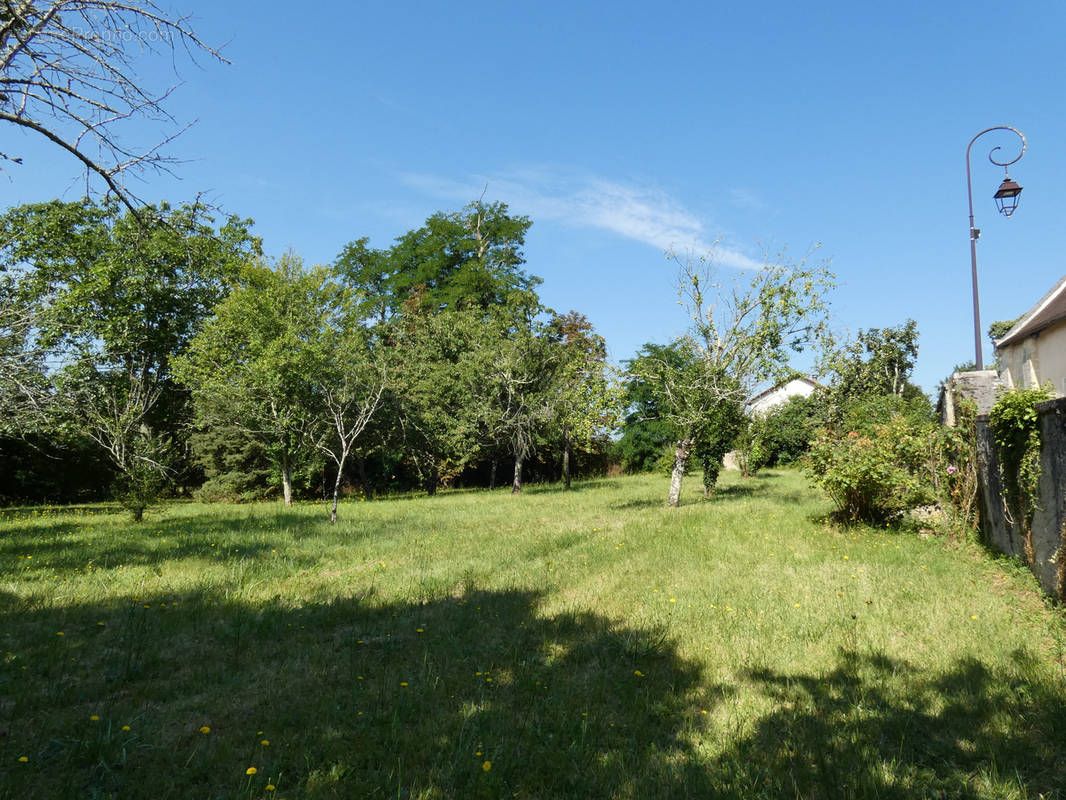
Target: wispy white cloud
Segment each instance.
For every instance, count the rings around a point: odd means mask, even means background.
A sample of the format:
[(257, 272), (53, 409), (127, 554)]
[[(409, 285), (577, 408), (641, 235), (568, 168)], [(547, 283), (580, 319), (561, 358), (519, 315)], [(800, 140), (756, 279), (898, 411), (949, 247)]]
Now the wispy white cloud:
[(430, 194), (451, 200), (467, 201), (482, 194), (487, 185), (491, 196), (505, 198), (511, 206), (538, 219), (547, 219), (570, 226), (596, 228), (664, 250), (702, 254), (712, 252), (721, 265), (742, 269), (757, 269), (762, 265), (736, 248), (726, 246), (709, 234), (705, 223), (673, 197), (656, 188), (622, 183), (584, 174), (565, 173), (558, 170), (528, 169), (495, 176), (473, 176), (465, 180), (454, 180), (432, 175), (407, 173), (401, 176), (405, 182)]

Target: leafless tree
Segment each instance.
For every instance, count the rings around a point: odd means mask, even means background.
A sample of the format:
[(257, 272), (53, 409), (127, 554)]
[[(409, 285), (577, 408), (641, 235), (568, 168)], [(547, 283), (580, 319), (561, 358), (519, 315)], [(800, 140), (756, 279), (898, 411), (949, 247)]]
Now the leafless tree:
[[(125, 186), (124, 175), (151, 169), (166, 170), (175, 162), (160, 151), (183, 130), (164, 106), (175, 85), (155, 90), (144, 83), (136, 68), (140, 57), (183, 53), (194, 62), (199, 55), (226, 62), (218, 50), (204, 43), (194, 31), (187, 16), (171, 17), (150, 0), (0, 0), (0, 120), (38, 133), (80, 161), (85, 169), (87, 190), (94, 175), (102, 179), (108, 189), (136, 214), (139, 203)], [(144, 148), (125, 144), (119, 135), (123, 122), (134, 118), (161, 121), (177, 130), (161, 142)], [(22, 164), (21, 156), (0, 152), (0, 161)]]

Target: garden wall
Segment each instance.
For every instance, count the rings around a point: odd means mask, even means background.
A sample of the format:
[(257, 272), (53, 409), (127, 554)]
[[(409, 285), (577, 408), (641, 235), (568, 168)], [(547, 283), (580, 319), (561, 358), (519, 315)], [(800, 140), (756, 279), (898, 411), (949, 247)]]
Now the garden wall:
[(978, 415), (976, 423), (979, 479), (980, 528), (984, 540), (993, 547), (1026, 563), (1036, 576), (1044, 590), (1059, 600), (1066, 600), (1066, 398), (1057, 398), (1038, 405), (1041, 439), (1041, 462), (1038, 503), (1028, 539), (1021, 525), (1010, 520), (1004, 504), (997, 453), (986, 415)]

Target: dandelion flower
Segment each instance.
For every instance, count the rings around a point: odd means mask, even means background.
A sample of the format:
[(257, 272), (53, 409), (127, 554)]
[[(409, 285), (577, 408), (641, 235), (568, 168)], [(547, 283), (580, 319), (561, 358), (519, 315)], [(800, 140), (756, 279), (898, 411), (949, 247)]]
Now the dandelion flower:
[(121, 727), (121, 730), (127, 732), (131, 730), (130, 726), (129, 725), (125, 725)]
[(405, 682), (401, 682), (400, 685), (402, 687), (407, 687), (409, 683)]
[(486, 772), (490, 771), (492, 767), (491, 761), (487, 760), (482, 763), (482, 771)]
[(204, 735), (208, 735), (211, 731), (211, 727), (204, 725), (206, 726), (203, 726), (199, 729), (200, 733)]
[(634, 670), (634, 675), (637, 677), (644, 677), (644, 673), (643, 673), (638, 669), (639, 670)]
[(275, 785), (271, 784), (267, 784), (265, 788), (266, 791), (271, 792), (275, 791), (276, 787)]
[(29, 761), (29, 760), (27, 756), (23, 755), (18, 758), (18, 762), (25, 763)]
[(255, 775), (258, 771), (256, 767), (252, 766), (248, 768), (247, 767), (245, 774), (251, 776), (251, 775)]
[(99, 721), (100, 717), (99, 716), (94, 714), (89, 717), (90, 721)]
[(268, 746), (270, 745), (270, 741), (266, 739), (264, 739), (260, 741), (261, 746)]

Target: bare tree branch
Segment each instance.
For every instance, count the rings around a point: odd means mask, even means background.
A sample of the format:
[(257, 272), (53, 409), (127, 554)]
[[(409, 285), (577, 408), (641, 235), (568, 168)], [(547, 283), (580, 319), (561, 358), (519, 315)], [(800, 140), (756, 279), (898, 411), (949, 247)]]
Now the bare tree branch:
[[(119, 136), (123, 121), (139, 118), (175, 124), (164, 104), (175, 86), (154, 90), (143, 83), (137, 68), (140, 57), (182, 50), (194, 63), (199, 53), (228, 64), (219, 51), (200, 40), (187, 17), (169, 17), (151, 0), (0, 0), (0, 120), (38, 133), (79, 160), (86, 171), (87, 184), (94, 174), (135, 214), (141, 202), (125, 187), (125, 174), (152, 169), (165, 171), (172, 161), (159, 151), (181, 131), (148, 148), (128, 147)], [(23, 158), (0, 153), (1, 159), (21, 165)]]

